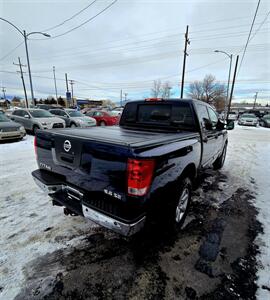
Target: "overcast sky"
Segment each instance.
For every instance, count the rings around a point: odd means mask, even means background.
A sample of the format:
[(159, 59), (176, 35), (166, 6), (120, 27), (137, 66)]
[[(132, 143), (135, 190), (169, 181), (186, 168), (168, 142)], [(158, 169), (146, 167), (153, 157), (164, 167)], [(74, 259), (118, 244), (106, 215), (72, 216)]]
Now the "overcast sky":
[[(174, 96), (179, 96), (179, 85), (182, 68), (185, 26), (189, 24), (190, 40), (186, 69), (186, 89), (191, 81), (202, 79), (206, 74), (212, 74), (221, 82), (227, 84), (229, 65), (229, 58), (223, 53), (214, 53), (215, 49), (222, 50), (234, 55), (240, 54), (240, 61), (256, 8), (258, 0), (214, 0), (210, 1), (196, 0), (183, 1), (179, 0), (119, 0), (93, 20), (67, 34), (56, 37), (92, 18), (115, 0), (57, 0), (29, 1), (0, 0), (0, 16), (15, 24), (19, 29), (27, 32), (42, 31), (50, 34), (52, 38), (46, 38), (37, 34), (29, 36), (28, 44), (35, 96), (39, 98), (55, 94), (52, 67), (56, 68), (58, 94), (64, 96), (66, 92), (64, 74), (68, 72), (68, 78), (75, 80), (74, 96), (83, 98), (119, 100), (121, 87), (129, 100), (149, 96), (153, 81), (159, 79), (163, 82), (170, 81), (173, 86)], [(235, 90), (235, 101), (252, 100), (256, 91), (258, 93), (258, 101), (270, 104), (270, 0), (261, 0), (250, 43), (238, 74)], [(23, 37), (10, 25), (0, 20), (0, 85), (6, 87), (8, 95), (24, 96), (20, 77), (16, 72), (19, 68), (13, 65), (20, 58), (25, 65), (26, 59)], [(27, 89), (30, 98), (29, 79), (25, 73)], [(91, 6), (80, 13), (79, 12), (93, 2)]]

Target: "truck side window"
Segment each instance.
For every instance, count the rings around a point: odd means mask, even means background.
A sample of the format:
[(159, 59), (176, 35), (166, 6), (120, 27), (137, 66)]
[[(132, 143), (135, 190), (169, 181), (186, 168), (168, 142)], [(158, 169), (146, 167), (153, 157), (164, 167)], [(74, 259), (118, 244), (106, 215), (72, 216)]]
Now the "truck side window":
[(207, 121), (211, 122), (209, 116), (208, 111), (206, 105), (202, 104), (196, 104), (196, 107), (198, 115), (199, 121), (203, 129), (205, 129), (205, 122)]
[(214, 110), (208, 107), (208, 110), (211, 122), (212, 122), (213, 127), (214, 127), (216, 126), (218, 122), (218, 118)]

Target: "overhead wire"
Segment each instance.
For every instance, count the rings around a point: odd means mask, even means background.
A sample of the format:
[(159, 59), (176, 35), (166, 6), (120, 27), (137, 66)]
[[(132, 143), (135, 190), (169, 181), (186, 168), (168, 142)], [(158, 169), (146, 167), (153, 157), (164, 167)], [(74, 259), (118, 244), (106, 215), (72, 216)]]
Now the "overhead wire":
[[(115, 0), (107, 6), (92, 17), (88, 19), (82, 23), (60, 34), (46, 38), (46, 40), (49, 40), (57, 38), (65, 35), (68, 34), (90, 22), (96, 18), (107, 10), (115, 4), (118, 0)], [(30, 39), (33, 40), (45, 40), (42, 38), (40, 39)]]
[(252, 36), (249, 41), (251, 41), (257, 34), (260, 30), (261, 28), (265, 23), (270, 14), (270, 12), (269, 10), (265, 18), (261, 23), (255, 32)]
[(11, 50), (6, 54), (2, 57), (0, 58), (0, 62), (1, 61), (8, 57), (9, 56), (17, 49), (25, 42), (23, 41), (24, 42), (20, 42), (16, 47)]
[(237, 74), (238, 75), (240, 71), (242, 65), (246, 52), (250, 39), (250, 38), (253, 28), (257, 14), (260, 4), (261, 0), (258, 0), (257, 6), (256, 9), (252, 22), (248, 36), (244, 49), (241, 59), (240, 64), (238, 69)]
[(53, 30), (63, 25), (69, 21), (73, 19), (79, 15), (90, 7), (96, 2), (99, 0), (95, 0), (93, 1), (85, 7), (78, 12), (73, 15), (67, 19), (58, 24), (46, 29), (42, 30), (44, 32)]

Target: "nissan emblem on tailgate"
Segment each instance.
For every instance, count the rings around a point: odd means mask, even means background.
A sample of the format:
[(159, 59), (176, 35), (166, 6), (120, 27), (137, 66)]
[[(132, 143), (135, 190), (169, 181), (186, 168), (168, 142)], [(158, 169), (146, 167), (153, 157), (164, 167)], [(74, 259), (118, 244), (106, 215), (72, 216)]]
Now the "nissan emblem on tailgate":
[(68, 140), (66, 140), (63, 145), (64, 150), (67, 152), (69, 152), (72, 146), (71, 145), (70, 141)]

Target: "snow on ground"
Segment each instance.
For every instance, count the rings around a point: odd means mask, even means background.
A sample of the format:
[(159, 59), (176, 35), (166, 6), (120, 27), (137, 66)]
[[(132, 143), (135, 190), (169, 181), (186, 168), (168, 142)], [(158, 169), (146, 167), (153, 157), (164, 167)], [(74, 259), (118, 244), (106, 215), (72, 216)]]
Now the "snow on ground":
[(33, 144), (33, 136), (27, 135), (23, 141), (10, 143), (0, 144), (0, 219), (1, 223), (0, 256), (0, 292), (0, 299), (7, 300), (14, 298), (22, 286), (24, 276), (22, 270), (28, 262), (37, 257), (61, 248), (67, 247), (77, 243), (90, 229), (96, 225), (80, 217), (68, 217), (64, 216), (62, 208), (51, 205), (49, 198), (36, 185), (32, 179), (31, 172), (37, 168), (37, 164), (35, 158)]
[(251, 182), (255, 181), (255, 189), (256, 197), (254, 204), (259, 210), (258, 220), (263, 224), (264, 230), (264, 234), (260, 235), (257, 240), (257, 243), (260, 247), (261, 254), (259, 258), (261, 266), (258, 272), (258, 279), (257, 283), (259, 287), (257, 294), (257, 298), (262, 300), (269, 299), (269, 291), (261, 288), (264, 285), (270, 288), (270, 207), (269, 203), (270, 197), (270, 129), (257, 127), (256, 128), (250, 127), (237, 126), (234, 130), (229, 132), (229, 142), (228, 153), (225, 165), (223, 170), (227, 172), (238, 181), (233, 183), (235, 185), (241, 185), (250, 189), (252, 188)]
[[(52, 206), (48, 198), (34, 183), (30, 173), (37, 168), (33, 146), (33, 136), (27, 136), (23, 141), (19, 142), (0, 144), (0, 218), (1, 222), (0, 257), (0, 300), (12, 300), (22, 287), (24, 278), (23, 267), (35, 258), (62, 248), (68, 247), (78, 244), (95, 225), (80, 217), (65, 217), (61, 208)], [(229, 132), (229, 143), (228, 154), (223, 171), (228, 177), (228, 186), (223, 195), (222, 201), (226, 200), (239, 187), (253, 189), (256, 194), (255, 206), (259, 209), (259, 221), (264, 225), (264, 234), (260, 235), (257, 242), (261, 250), (260, 260), (262, 266), (258, 273), (258, 281), (259, 289), (257, 294), (258, 298), (263, 300), (269, 298), (269, 292), (261, 288), (263, 284), (270, 287), (270, 207), (268, 203), (270, 192), (270, 130), (264, 128), (236, 127), (235, 130)], [(250, 183), (255, 181), (255, 185)]]

